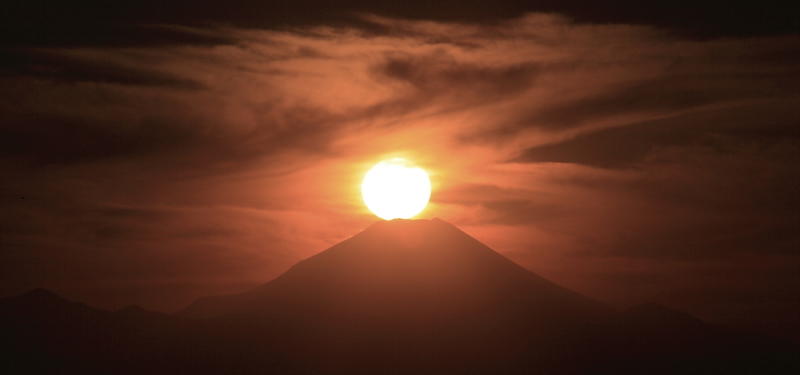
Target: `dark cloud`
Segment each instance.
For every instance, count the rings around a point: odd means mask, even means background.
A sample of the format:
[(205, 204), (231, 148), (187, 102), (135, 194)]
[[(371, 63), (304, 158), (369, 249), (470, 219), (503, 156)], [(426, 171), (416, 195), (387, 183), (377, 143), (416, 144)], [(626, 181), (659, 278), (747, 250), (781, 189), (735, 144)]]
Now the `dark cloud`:
[(124, 85), (161, 86), (179, 89), (202, 89), (203, 85), (196, 81), (153, 69), (148, 70), (122, 66), (111, 62), (94, 59), (89, 56), (72, 56), (45, 51), (31, 50), (0, 52), (0, 68), (5, 74), (30, 76), (55, 81), (68, 83), (83, 82), (97, 82), (112, 83)]
[(147, 153), (162, 151), (167, 148), (181, 147), (196, 136), (186, 129), (146, 122), (129, 127), (111, 125), (118, 121), (110, 119), (96, 120), (79, 116), (71, 117), (24, 115), (6, 116), (7, 125), (0, 130), (2, 148), (1, 157), (19, 160), (22, 164), (42, 165), (84, 162), (116, 158), (140, 156)]
[(423, 94), (434, 94), (448, 91), (458, 93), (470, 92), (472, 97), (480, 96), (483, 101), (491, 101), (494, 97), (514, 95), (530, 87), (538, 70), (535, 64), (495, 68), (456, 63), (452, 57), (442, 54), (433, 56), (398, 58), (390, 57), (381, 69), (381, 73), (391, 78), (407, 82)]
[(450, 190), (437, 193), (443, 197), (434, 197), (433, 202), (440, 204), (453, 204), (479, 210), (478, 219), (472, 222), (466, 221), (464, 223), (474, 224), (507, 225), (513, 226), (540, 225), (575, 214), (569, 208), (552, 201), (553, 197), (543, 193), (524, 189), (515, 189), (503, 188), (493, 185), (486, 185), (470, 184), (459, 186)]
[[(28, 165), (68, 164), (113, 159), (129, 159), (155, 156), (175, 160), (185, 171), (200, 168), (207, 172), (221, 168), (229, 168), (231, 162), (244, 163), (293, 149), (300, 149), (310, 153), (324, 153), (341, 117), (326, 110), (298, 103), (284, 106), (279, 99), (244, 107), (241, 113), (229, 114), (233, 119), (220, 117), (219, 108), (226, 99), (190, 76), (193, 72), (182, 72), (157, 67), (170, 57), (147, 55), (125, 50), (110, 52), (94, 50), (36, 52), (14, 55), (22, 59), (8, 62), (14, 72), (5, 76), (6, 87), (0, 93), (5, 100), (3, 107), (4, 123), (0, 128), (0, 156), (7, 161)], [(220, 61), (202, 61), (216, 70)], [(249, 122), (244, 130), (239, 121)], [(262, 73), (245, 71), (244, 75)]]
[[(664, 56), (663, 62), (667, 64), (656, 76), (609, 86), (607, 90), (580, 94), (545, 108), (537, 108), (514, 122), (484, 134), (491, 137), (510, 137), (532, 128), (555, 132), (571, 129), (580, 129), (573, 137), (529, 148), (514, 160), (520, 162), (553, 162), (574, 163), (604, 168), (628, 168), (644, 161), (664, 149), (685, 147), (712, 152), (730, 153), (748, 147), (768, 148), (782, 142), (796, 144), (798, 136), (796, 100), (800, 87), (798, 76), (797, 48), (790, 38), (738, 45), (726, 42), (703, 49), (687, 46), (676, 51), (680, 58), (674, 62)], [(636, 113), (647, 120), (625, 117)], [(680, 50), (692, 50), (697, 52), (688, 56)]]
[(397, 95), (354, 114), (358, 117), (373, 118), (377, 116), (397, 116), (420, 111), (434, 111), (438, 113), (445, 113), (493, 103), (519, 94), (529, 88), (535, 81), (540, 69), (536, 64), (521, 64), (509, 66), (486, 66), (461, 62), (444, 50), (440, 50), (423, 56), (415, 55), (397, 56), (397, 54), (387, 54), (386, 60), (373, 68), (375, 79), (392, 84), (399, 83), (403, 84)]
[(795, 120), (799, 114), (792, 103), (772, 103), (766, 102), (728, 108), (712, 109), (658, 120), (654, 120), (595, 131), (562, 142), (529, 148), (512, 161), (519, 162), (549, 162), (572, 163), (604, 168), (630, 168), (648, 160), (663, 162), (664, 155), (654, 155), (665, 148), (688, 147), (713, 152), (732, 153), (748, 147), (767, 148), (781, 141), (797, 146), (800, 139), (800, 133)]
[(0, 23), (0, 45), (140, 45), (158, 43), (208, 43), (210, 39), (189, 34), (158, 31), (137, 26), (148, 24), (217, 25), (221, 24), (253, 28), (281, 28), (325, 24), (355, 24), (355, 12), (373, 13), (398, 18), (469, 22), (494, 22), (532, 12), (554, 12), (566, 14), (581, 22), (645, 24), (671, 28), (689, 35), (709, 36), (730, 35), (771, 35), (798, 32), (799, 6), (789, 2), (741, 1), (734, 3), (711, 0), (692, 1), (646, 2), (627, 0), (613, 0), (600, 2), (583, 0), (555, 1), (502, 0), (489, 3), (481, 0), (421, 2), (412, 0), (385, 2), (362, 0), (323, 1), (319, 0), (272, 1), (239, 0), (233, 1), (197, 1), (177, 0), (147, 1), (123, 0), (111, 3), (97, 0), (82, 1), (72, 0), (6, 0)]
[[(619, 79), (599, 91), (594, 90), (592, 82), (586, 82), (586, 89), (576, 85), (571, 93), (547, 102), (544, 106), (532, 105), (528, 112), (494, 129), (465, 139), (478, 139), (512, 137), (530, 128), (544, 129), (553, 131), (583, 127), (606, 120), (620, 122), (617, 118), (636, 113), (658, 118), (682, 115), (689, 111), (707, 111), (734, 102), (781, 100), (794, 96), (800, 91), (800, 62), (797, 58), (800, 54), (794, 37), (753, 43), (745, 42), (741, 44), (722, 42), (705, 46), (687, 44), (671, 50), (653, 50), (650, 55), (640, 55), (616, 61), (621, 67), (636, 62), (630, 74), (646, 65), (656, 66), (656, 72), (644, 70), (637, 72), (642, 75), (636, 80)], [(577, 72), (605, 68), (592, 59), (577, 59), (568, 63), (550, 64), (541, 73), (568, 76)], [(775, 127), (771, 124), (762, 126), (768, 132)], [(712, 121), (708, 126), (719, 127), (718, 121)], [(773, 108), (780, 112), (787, 112), (786, 108)], [(742, 122), (733, 119), (741, 127)], [(754, 129), (759, 126), (749, 125)]]
[(173, 25), (180, 24), (189, 26), (216, 19), (218, 23), (231, 22), (231, 18), (217, 16), (204, 9), (209, 5), (169, 0), (161, 2), (124, 0), (112, 3), (97, 0), (79, 1), (34, 0), (28, 1), (7, 0), (3, 2), (4, 11), (0, 17), (0, 45), (7, 47), (46, 46), (83, 46), (92, 45), (115, 46), (133, 46), (175, 44), (197, 44), (202, 45), (227, 43), (231, 40), (219, 35), (193, 32), (179, 27), (160, 27), (159, 25)]

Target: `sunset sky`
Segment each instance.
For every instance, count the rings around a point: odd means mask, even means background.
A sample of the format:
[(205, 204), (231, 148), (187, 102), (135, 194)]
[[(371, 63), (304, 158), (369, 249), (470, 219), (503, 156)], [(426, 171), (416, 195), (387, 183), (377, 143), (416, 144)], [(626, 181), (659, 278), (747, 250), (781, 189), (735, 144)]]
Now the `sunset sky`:
[(17, 295), (37, 286), (105, 310), (136, 304), (155, 311), (174, 312), (201, 296), (240, 292), (269, 281), (296, 263), (360, 232), (378, 219), (364, 207), (359, 188), (367, 169), (382, 160), (398, 156), (412, 160), (429, 173), (433, 188), (430, 205), (416, 218), (442, 218), (542, 277), (621, 309), (653, 300), (716, 323), (800, 322), (800, 41), (797, 9), (760, 1), (737, 6), (710, 0), (649, 7), (620, 0), (601, 6), (595, 2), (513, 1), (372, 4), (366, 1), (323, 2), (304, 0), (278, 5), (254, 1), (204, 2), (197, 7), (175, 0), (165, 2), (123, 2), (116, 8), (96, 2), (14, 1), (3, 16), (0, 78), (0, 296)]

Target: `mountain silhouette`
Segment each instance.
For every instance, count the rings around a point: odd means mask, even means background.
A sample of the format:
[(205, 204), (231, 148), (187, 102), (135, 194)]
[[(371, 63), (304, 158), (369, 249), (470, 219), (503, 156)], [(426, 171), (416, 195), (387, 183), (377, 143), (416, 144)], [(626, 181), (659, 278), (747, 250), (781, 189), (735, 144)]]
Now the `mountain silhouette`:
[(476, 329), (505, 329), (538, 331), (602, 319), (616, 313), (612, 308), (548, 281), (516, 264), (443, 220), (396, 220), (376, 223), (357, 235), (297, 264), (278, 278), (262, 286), (240, 294), (202, 298), (178, 313), (179, 316), (194, 318), (249, 319), (294, 317), (305, 325), (322, 320), (326, 325), (355, 323), (360, 326), (387, 324), (459, 324)]
[(519, 266), (448, 223), (437, 219), (380, 221), (347, 240), (301, 262), (277, 278), (261, 286), (239, 294), (201, 298), (174, 316), (150, 312), (134, 305), (111, 313), (66, 300), (42, 289), (21, 296), (0, 299), (0, 355), (6, 369), (18, 374), (58, 373), (103, 374), (620, 374), (656, 373), (661, 374), (795, 374), (800, 368), (797, 345), (772, 337), (723, 329), (662, 305), (646, 303), (622, 312), (555, 284)]
[[(612, 308), (550, 282), (516, 264), (453, 226), (439, 219), (426, 220), (397, 220), (377, 222), (359, 234), (299, 263), (271, 282), (241, 294), (202, 298), (180, 312), (178, 316), (208, 320), (234, 331), (238, 325), (244, 333), (259, 325), (269, 335), (294, 339), (302, 335), (302, 340), (291, 344), (315, 353), (307, 364), (314, 371), (351, 373), (355, 364), (366, 373), (383, 372), (400, 368), (410, 372), (422, 371), (436, 360), (439, 371), (470, 367), (489, 370), (498, 362), (512, 363), (516, 372), (520, 360), (549, 342), (544, 337), (557, 337), (564, 328), (604, 320), (617, 313)], [(412, 364), (421, 358), (428, 358), (418, 366)]]

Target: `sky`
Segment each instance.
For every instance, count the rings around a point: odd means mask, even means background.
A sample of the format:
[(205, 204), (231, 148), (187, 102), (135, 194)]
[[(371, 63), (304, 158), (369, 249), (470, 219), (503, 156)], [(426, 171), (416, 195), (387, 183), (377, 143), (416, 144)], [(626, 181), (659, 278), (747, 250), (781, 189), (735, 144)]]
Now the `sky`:
[(99, 308), (114, 310), (134, 303), (155, 311), (174, 312), (201, 296), (241, 292), (271, 280), (296, 263), (358, 233), (378, 220), (361, 202), (360, 182), (371, 165), (394, 156), (413, 160), (430, 174), (433, 190), (430, 204), (417, 218), (442, 218), (535, 273), (559, 284), (622, 309), (653, 300), (716, 323), (800, 323), (800, 41), (797, 7), (751, 1), (736, 6), (712, 0), (646, 7), (640, 2), (541, 1), (449, 2), (227, 2), (122, 2), (113, 7), (104, 2), (39, 1), (11, 1), (1, 21), (0, 67), (0, 296), (16, 295), (38, 286)]

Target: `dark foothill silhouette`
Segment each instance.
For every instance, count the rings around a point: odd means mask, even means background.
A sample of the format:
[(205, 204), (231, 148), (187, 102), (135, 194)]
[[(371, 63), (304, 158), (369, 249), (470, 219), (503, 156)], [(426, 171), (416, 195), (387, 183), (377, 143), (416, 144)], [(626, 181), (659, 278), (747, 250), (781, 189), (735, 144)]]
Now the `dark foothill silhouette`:
[(114, 312), (97, 310), (41, 290), (0, 300), (0, 341), (3, 366), (14, 373), (149, 374), (598, 374), (713, 374), (797, 374), (799, 347), (791, 342), (757, 334), (725, 330), (669, 308), (649, 302), (623, 312), (559, 286), (523, 268), (443, 220), (382, 220), (351, 238), (301, 262), (276, 279), (242, 294), (201, 298), (173, 316), (149, 312), (134, 306)]

